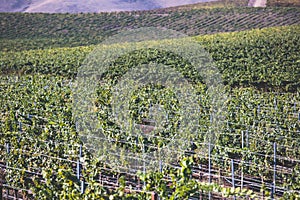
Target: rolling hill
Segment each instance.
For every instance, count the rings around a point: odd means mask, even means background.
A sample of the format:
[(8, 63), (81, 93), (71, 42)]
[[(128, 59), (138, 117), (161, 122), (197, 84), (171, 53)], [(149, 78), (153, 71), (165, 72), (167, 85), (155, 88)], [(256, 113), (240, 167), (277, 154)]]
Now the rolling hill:
[(124, 11), (141, 10), (149, 10), (153, 9), (170, 7), (182, 5), (198, 3), (203, 2), (216, 1), (214, 0), (175, 0), (177, 1), (171, 0), (115, 0), (111, 1), (103, 0), (89, 0), (85, 1), (75, 0), (69, 1), (71, 0), (11, 0), (13, 1), (5, 0), (0, 0), (0, 12), (32, 12), (55, 13), (63, 13), (98, 12)]

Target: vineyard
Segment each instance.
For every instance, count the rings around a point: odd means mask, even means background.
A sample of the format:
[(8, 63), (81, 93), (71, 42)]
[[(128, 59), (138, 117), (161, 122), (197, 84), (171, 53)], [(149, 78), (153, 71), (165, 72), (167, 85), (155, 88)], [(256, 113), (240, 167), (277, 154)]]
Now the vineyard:
[[(283, 91), (293, 91), (299, 87), (299, 55), (298, 51), (300, 47), (299, 37), (300, 26), (289, 26), (285, 27), (271, 28), (257, 30), (236, 32), (210, 35), (206, 36), (198, 36), (194, 38), (210, 53), (221, 73), (225, 84), (233, 87), (240, 86), (246, 87), (251, 86), (262, 89), (269, 90), (275, 89)], [(85, 47), (61, 48), (38, 50), (33, 50), (17, 52), (1, 52), (0, 65), (0, 71), (4, 74), (29, 74), (33, 73), (52, 74), (75, 78), (78, 69), (85, 58), (96, 46), (87, 46)], [(231, 74), (235, 74), (234, 78)]]
[(1, 24), (0, 35), (0, 48), (3, 51), (16, 51), (32, 49), (39, 49), (61, 47), (70, 47), (91, 45), (100, 43), (105, 38), (118, 32), (118, 31), (143, 27), (163, 27), (182, 32), (190, 36), (218, 33), (221, 32), (229, 32), (277, 26), (292, 25), (296, 25), (300, 23), (299, 8), (280, 8), (276, 7), (264, 8), (255, 8), (240, 7), (236, 8), (195, 9), (182, 11), (157, 10), (145, 12), (130, 12), (91, 14), (41, 14), (19, 13), (0, 13)]
[(267, 2), (267, 6), (279, 6), (294, 7), (298, 7), (300, 6), (300, 2), (296, 0), (283, 0), (285, 1), (279, 0), (268, 0)]
[(234, 7), (243, 7), (247, 6), (249, 1), (247, 0), (216, 0), (218, 1), (204, 2), (193, 4), (179, 6), (166, 8), (158, 9), (157, 10), (165, 12), (170, 11), (178, 11), (195, 9), (208, 8), (215, 8)]
[[(209, 9), (184, 7), (179, 11), (175, 8), (141, 12), (129, 12), (90, 14), (51, 14), (1, 13), (0, 48), (0, 199), (192, 199), (300, 199), (300, 81), (300, 13), (297, 7), (246, 8), (238, 7), (246, 2), (228, 0), (234, 7), (218, 7), (220, 2), (208, 3)], [(95, 96), (92, 100), (91, 111), (100, 125), (97, 131), (91, 130), (93, 136), (102, 133), (105, 137), (82, 137), (81, 133), (89, 123), (83, 122), (74, 115), (74, 108), (80, 107), (75, 100), (79, 74), (87, 76), (83, 68), (86, 58), (94, 52), (99, 42), (123, 29), (131, 29), (145, 26), (164, 27), (185, 33), (210, 54), (222, 80), (220, 93), (227, 97), (217, 104), (211, 100), (220, 94), (210, 93), (210, 85), (205, 83), (204, 78), (193, 67), (191, 63), (169, 52), (154, 48), (134, 51), (117, 58), (109, 67), (109, 71), (97, 79)], [(188, 113), (179, 111), (183, 106), (174, 92), (160, 85), (150, 84), (141, 88), (136, 87), (129, 98), (129, 109), (121, 111), (130, 115), (130, 127), (141, 127), (142, 132), (156, 125), (151, 119), (157, 117), (150, 113), (157, 104), (167, 111), (163, 124), (164, 131), (154, 135), (140, 135), (130, 130), (124, 130), (114, 121), (112, 107), (114, 89), (127, 72), (140, 66), (154, 61), (181, 72), (183, 76), (193, 87), (197, 96), (194, 100), (199, 110), (193, 110), (192, 105), (187, 107)], [(183, 43), (184, 39), (141, 42), (141, 46), (162, 44), (184, 49), (190, 48)], [(166, 147), (173, 156), (171, 160), (166, 159), (140, 158), (134, 155), (157, 152)], [(184, 122), (182, 115), (195, 119), (194, 129), (179, 133)], [(106, 46), (110, 52), (116, 47), (127, 48), (128, 43)], [(109, 152), (108, 149), (125, 149), (119, 152)], [(135, 160), (130, 165), (126, 160)]]

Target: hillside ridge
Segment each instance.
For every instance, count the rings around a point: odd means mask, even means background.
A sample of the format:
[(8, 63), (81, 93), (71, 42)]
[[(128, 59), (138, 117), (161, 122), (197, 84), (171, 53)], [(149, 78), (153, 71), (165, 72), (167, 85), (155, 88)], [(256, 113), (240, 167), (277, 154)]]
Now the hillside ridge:
[(14, 12), (51, 13), (80, 13), (97, 12), (95, 13), (104, 12), (126, 11), (141, 10), (149, 10), (163, 8), (192, 4), (206, 2), (217, 1), (215, 0), (165, 0), (115, 0), (111, 1), (103, 0), (88, 0), (84, 1), (76, 0), (71, 1), (65, 0), (4, 0), (0, 0), (0, 12)]

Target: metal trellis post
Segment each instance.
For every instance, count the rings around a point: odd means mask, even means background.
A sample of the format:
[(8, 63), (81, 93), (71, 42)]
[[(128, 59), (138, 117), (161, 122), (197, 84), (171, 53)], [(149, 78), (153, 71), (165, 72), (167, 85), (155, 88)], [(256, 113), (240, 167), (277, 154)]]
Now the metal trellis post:
[[(146, 171), (145, 157), (145, 144), (143, 143), (142, 149), (143, 147), (142, 151), (143, 149), (143, 174), (145, 177)], [(144, 180), (144, 188), (146, 188), (146, 183)]]
[[(208, 150), (209, 154), (209, 164), (208, 168), (209, 174), (209, 183), (211, 183), (211, 142), (209, 138)], [(211, 199), (211, 193), (209, 190), (209, 200)]]
[(242, 131), (242, 148), (244, 148), (244, 131)]
[(162, 160), (160, 160), (159, 163), (159, 171), (162, 173), (163, 170), (161, 169), (163, 168), (162, 165)]
[[(234, 161), (235, 160), (231, 159), (231, 167), (232, 181), (232, 188), (235, 189), (235, 184), (234, 169)], [(235, 200), (236, 198), (234, 195), (233, 199)]]
[(271, 194), (271, 198), (274, 199), (274, 197), (276, 190), (276, 157), (277, 145), (275, 141), (273, 145), (274, 155), (273, 161), (274, 165), (273, 178), (273, 182)]
[(246, 143), (248, 149), (249, 147), (249, 132), (247, 128), (246, 133)]

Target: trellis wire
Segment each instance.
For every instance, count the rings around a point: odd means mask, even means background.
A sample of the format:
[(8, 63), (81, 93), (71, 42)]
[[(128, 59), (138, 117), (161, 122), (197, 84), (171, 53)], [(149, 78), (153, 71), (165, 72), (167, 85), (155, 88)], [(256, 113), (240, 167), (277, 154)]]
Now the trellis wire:
[[(272, 171), (273, 169), (273, 183), (271, 188), (268, 185), (267, 188), (271, 189), (273, 195), (275, 194), (278, 189), (280, 189), (280, 186), (276, 186), (276, 158), (279, 159), (285, 159), (290, 161), (292, 160), (289, 158), (282, 157), (276, 155), (276, 147), (278, 146), (287, 147), (284, 145), (274, 143), (274, 165)], [(256, 138), (249, 136), (249, 129), (252, 130), (253, 126), (255, 128), (256, 126), (245, 124), (244, 123), (245, 127), (250, 127), (245, 130), (242, 131), (242, 141), (241, 139), (242, 144), (242, 148), (245, 148), (245, 146), (248, 148), (249, 144), (249, 137), (253, 140), (253, 139), (263, 141), (269, 143), (271, 142), (269, 141), (268, 141)], [(271, 158), (273, 156), (269, 155), (263, 154), (247, 151), (251, 154), (257, 155)], [(6, 154), (10, 152), (11, 148), (9, 143), (6, 143)], [(23, 123), (19, 121), (19, 131), (22, 132), (23, 130)], [(50, 159), (57, 159), (66, 161), (70, 161), (71, 160), (65, 159), (57, 158), (49, 156)], [(242, 166), (248, 166), (253, 165), (253, 163), (249, 164), (248, 163), (243, 161)], [(294, 103), (294, 105), (293, 112), (296, 113), (297, 112), (297, 108), (295, 108), (296, 103)], [(209, 162), (215, 158), (215, 154), (213, 157), (209, 156)], [(267, 110), (267, 107), (266, 107), (262, 109), (260, 105), (259, 108), (261, 113), (262, 111), (260, 110)], [(227, 120), (227, 124), (238, 124), (234, 122), (231, 122)], [(28, 114), (28, 118), (30, 118), (35, 117), (32, 115)], [(211, 168), (209, 171), (209, 179), (211, 176)], [(300, 119), (300, 113), (298, 113), (298, 122)], [(299, 160), (295, 160), (292, 159), (293, 163), (294, 162), (299, 162)], [(243, 183), (246, 183), (250, 181), (244, 180)], [(228, 147), (224, 147), (220, 146), (219, 147), (228, 149)], [(58, 143), (61, 145), (64, 145), (63, 141), (62, 143)], [(286, 131), (292, 132), (294, 131), (287, 130)], [(79, 167), (80, 165), (80, 157), (79, 159)], [(81, 182), (82, 186), (83, 185), (85, 183)], [(300, 133), (300, 131), (298, 132), (296, 131), (295, 133)], [(247, 133), (245, 138), (245, 134), (243, 133)], [(79, 145), (81, 149), (83, 147)], [(84, 189), (84, 186), (80, 187)], [(245, 144), (245, 140), (246, 140), (246, 146)], [(244, 124), (239, 124), (239, 125), (243, 125)], [(268, 170), (272, 170), (270, 169), (265, 169)], [(275, 106), (275, 102), (274, 100), (274, 104)], [(290, 137), (286, 137), (284, 138), (288, 138)], [(50, 141), (46, 141), (44, 142), (48, 142)], [(161, 169), (161, 165), (159, 168)], [(80, 171), (79, 169), (79, 173), (80, 175)], [(227, 177), (221, 176), (225, 178)], [(259, 128), (259, 126), (256, 127)], [(277, 103), (276, 106), (277, 108)], [(45, 156), (47, 155), (42, 155)], [(264, 166), (259, 166), (262, 167)]]

